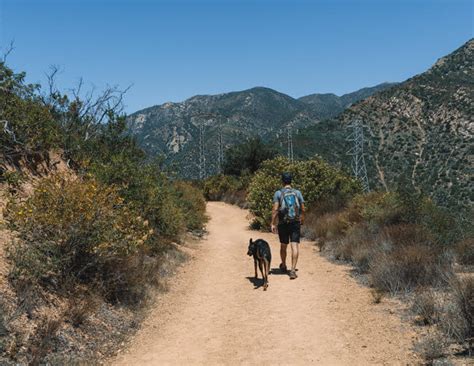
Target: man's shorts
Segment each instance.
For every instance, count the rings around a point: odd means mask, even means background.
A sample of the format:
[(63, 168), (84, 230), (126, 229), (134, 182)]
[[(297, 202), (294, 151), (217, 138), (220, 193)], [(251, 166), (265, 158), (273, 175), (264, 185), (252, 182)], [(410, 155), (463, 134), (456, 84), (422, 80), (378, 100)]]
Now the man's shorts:
[(296, 243), (300, 243), (300, 222), (294, 222), (290, 223), (283, 223), (278, 225), (278, 232), (280, 243), (287, 244), (290, 242)]

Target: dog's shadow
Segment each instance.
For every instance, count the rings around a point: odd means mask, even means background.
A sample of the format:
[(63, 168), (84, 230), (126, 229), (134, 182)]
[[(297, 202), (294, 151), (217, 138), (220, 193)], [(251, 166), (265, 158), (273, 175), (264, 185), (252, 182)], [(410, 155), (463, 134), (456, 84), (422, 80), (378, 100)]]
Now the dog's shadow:
[(253, 277), (247, 276), (249, 277), (246, 277), (249, 281), (251, 283), (254, 285), (254, 289), (257, 289), (263, 286), (264, 282), (265, 281), (261, 278), (256, 278), (252, 276)]
[[(252, 276), (247, 276), (246, 278), (249, 282), (253, 284), (255, 290), (263, 286), (264, 282), (265, 281), (261, 278), (256, 278)], [(287, 275), (288, 277), (288, 272), (286, 271), (284, 271), (279, 268), (272, 268), (269, 273), (271, 275)]]

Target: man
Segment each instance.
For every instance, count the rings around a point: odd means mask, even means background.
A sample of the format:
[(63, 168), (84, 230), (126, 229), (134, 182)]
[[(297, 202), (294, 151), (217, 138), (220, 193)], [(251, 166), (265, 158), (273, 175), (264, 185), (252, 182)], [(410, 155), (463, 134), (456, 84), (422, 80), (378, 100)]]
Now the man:
[[(292, 177), (290, 173), (283, 173), (282, 178), (283, 188), (275, 192), (273, 199), (273, 204), (271, 229), (274, 234), (278, 230), (279, 239), (281, 244), (280, 251), (281, 261), (280, 270), (287, 272), (286, 260), (287, 254), (287, 247), (290, 242), (291, 245), (292, 258), (291, 261), (290, 279), (297, 279), (296, 266), (298, 259), (298, 246), (300, 242), (300, 227), (304, 221), (304, 212), (305, 210), (303, 197), (300, 191), (291, 187)], [(278, 216), (278, 228), (275, 224)]]

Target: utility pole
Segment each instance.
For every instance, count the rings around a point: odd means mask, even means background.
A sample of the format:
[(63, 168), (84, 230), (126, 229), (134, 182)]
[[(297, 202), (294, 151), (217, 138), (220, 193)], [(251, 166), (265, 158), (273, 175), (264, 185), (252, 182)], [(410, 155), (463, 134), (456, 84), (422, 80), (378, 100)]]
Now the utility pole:
[(204, 143), (205, 139), (204, 132), (204, 124), (201, 122), (199, 126), (199, 179), (201, 180), (205, 178), (206, 176), (206, 161), (204, 149)]
[(346, 154), (352, 157), (351, 166), (354, 176), (361, 181), (363, 190), (365, 192), (369, 192), (369, 185), (366, 166), (364, 156), (364, 135), (363, 126), (360, 120), (356, 119), (351, 122), (348, 127), (351, 131), (348, 136), (347, 141), (351, 142), (354, 144)]
[(287, 146), (288, 150), (287, 155), (289, 161), (292, 162), (294, 161), (293, 146), (293, 142), (291, 126), (288, 126), (287, 129)]

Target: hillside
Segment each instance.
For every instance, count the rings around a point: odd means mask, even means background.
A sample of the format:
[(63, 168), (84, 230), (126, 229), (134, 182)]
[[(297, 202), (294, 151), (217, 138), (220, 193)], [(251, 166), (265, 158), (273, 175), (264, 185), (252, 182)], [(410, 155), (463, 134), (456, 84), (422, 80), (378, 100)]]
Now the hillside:
[(299, 98), (299, 100), (311, 106), (315, 112), (323, 119), (336, 117), (337, 115), (341, 113), (347, 108), (353, 104), (370, 96), (378, 92), (388, 89), (397, 84), (398, 83), (383, 83), (372, 87), (363, 88), (357, 91), (339, 96), (331, 93), (321, 94), (318, 93), (309, 95)]
[(350, 147), (345, 139), (348, 133), (346, 126), (352, 119), (361, 119), (366, 128), (367, 141), (366, 146), (367, 153), (366, 158), (371, 186), (388, 188), (393, 187), (400, 178), (401, 174), (405, 173), (415, 186), (423, 190), (443, 205), (469, 207), (472, 203), (473, 181), (472, 177), (473, 161), (472, 149), (473, 123), (474, 41), (472, 39), (451, 54), (438, 60), (429, 70), (402, 83), (368, 98), (352, 106), (337, 118), (303, 130), (294, 138), (300, 156), (319, 154), (332, 162), (348, 166), (349, 158), (344, 154)]
[[(386, 88), (390, 84), (382, 84), (372, 88), (367, 88), (339, 97), (330, 97), (314, 95), (297, 99), (268, 88), (258, 87), (247, 90), (216, 95), (201, 95), (190, 98), (181, 103), (167, 103), (142, 110), (132, 114), (128, 119), (132, 133), (136, 136), (141, 146), (152, 156), (163, 154), (168, 164), (176, 164), (177, 170), (184, 176), (194, 178), (198, 176), (197, 161), (199, 154), (199, 129), (202, 124), (206, 143), (204, 145), (207, 162), (207, 174), (217, 173), (217, 158), (219, 131), (221, 131), (224, 146), (228, 147), (250, 137), (260, 136), (264, 140), (276, 140), (280, 143), (286, 139), (286, 126), (292, 126), (297, 129), (317, 124), (321, 119), (338, 114), (347, 106), (365, 96)], [(317, 97), (321, 100), (316, 102)]]

